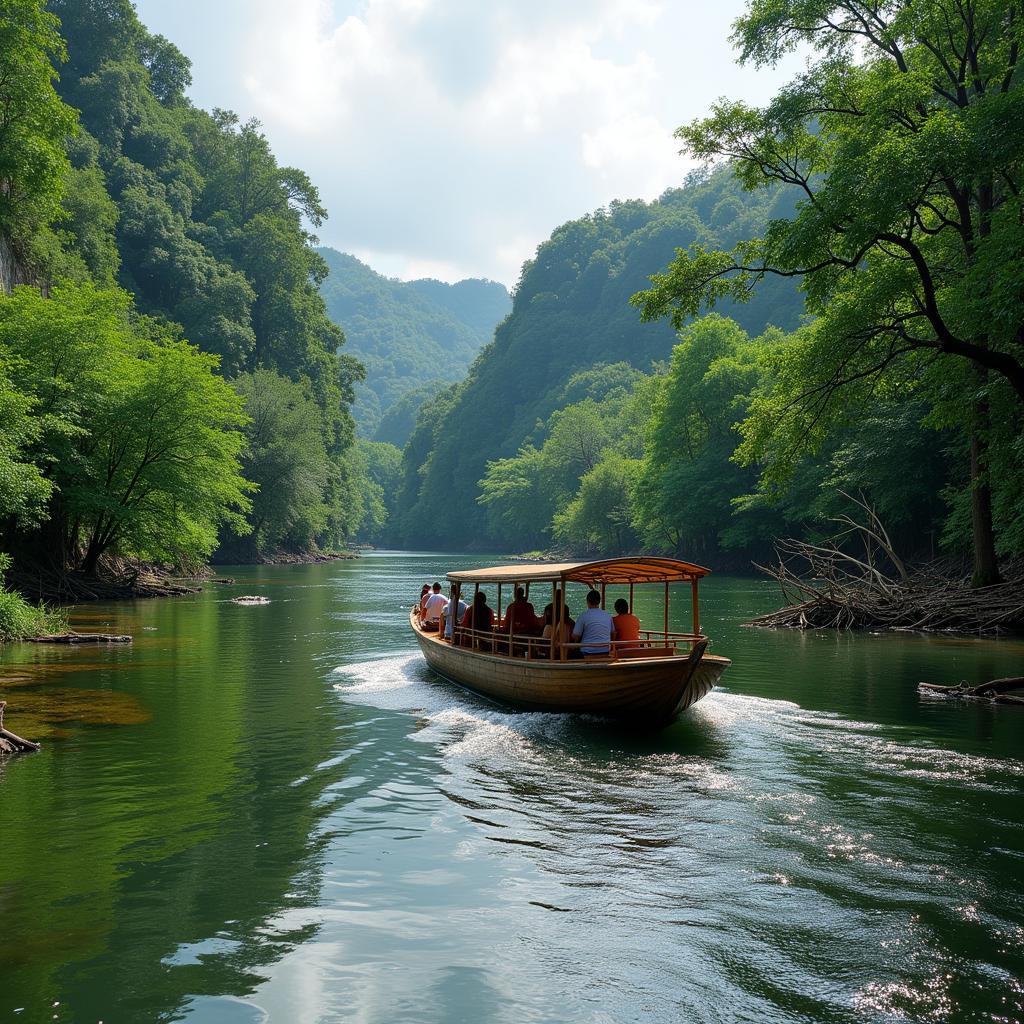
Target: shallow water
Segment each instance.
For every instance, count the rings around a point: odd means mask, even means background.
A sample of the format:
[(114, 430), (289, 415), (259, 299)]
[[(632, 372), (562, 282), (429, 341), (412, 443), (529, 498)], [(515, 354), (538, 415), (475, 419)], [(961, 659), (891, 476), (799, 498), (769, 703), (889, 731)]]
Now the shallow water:
[[(135, 634), (132, 647), (93, 650), (15, 646), (0, 650), (0, 688), (12, 729), (46, 742), (42, 753), (0, 764), (0, 1021), (585, 1021), (1018, 1021), (1024, 1018), (1024, 708), (962, 706), (916, 696), (917, 681), (981, 680), (1021, 671), (1024, 642), (745, 630), (738, 623), (775, 603), (773, 589), (759, 581), (710, 577), (703, 589), (704, 627), (734, 664), (720, 688), (667, 731), (643, 738), (594, 720), (513, 712), (479, 700), (432, 676), (415, 653), (404, 610), (420, 588), (453, 560), (431, 555), (375, 554), (353, 563), (229, 570), (240, 582), (190, 598), (83, 608), (77, 624)], [(229, 599), (245, 592), (268, 596), (267, 606), (238, 607)], [(659, 603), (641, 599), (640, 615), (657, 626)]]

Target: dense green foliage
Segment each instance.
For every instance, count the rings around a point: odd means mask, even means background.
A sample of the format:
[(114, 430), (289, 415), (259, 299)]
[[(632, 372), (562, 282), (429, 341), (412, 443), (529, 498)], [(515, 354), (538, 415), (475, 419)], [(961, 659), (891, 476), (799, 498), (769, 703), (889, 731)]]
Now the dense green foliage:
[(3, 98), (0, 115), (0, 231), (22, 249), (30, 245), (34, 232), (47, 225), (58, 211), (68, 168), (65, 140), (75, 127), (74, 113), (62, 103), (54, 88), (56, 73), (52, 62), (65, 56), (64, 44), (57, 30), (57, 19), (36, 0), (0, 0), (0, 76)]
[[(549, 527), (552, 502), (559, 506), (565, 487), (574, 492), (578, 481), (561, 472), (557, 492), (546, 505), (534, 509), (531, 526), (510, 534), (509, 518), (490, 501), (478, 504), (479, 482), (488, 474), (488, 463), (516, 457), (521, 448), (541, 446), (550, 416), (575, 396), (566, 390), (572, 377), (588, 369), (599, 382), (601, 364), (647, 372), (653, 362), (667, 359), (676, 338), (668, 325), (640, 323), (628, 299), (646, 283), (648, 275), (678, 248), (706, 238), (729, 243), (761, 230), (769, 218), (789, 212), (774, 193), (763, 193), (750, 201), (726, 172), (706, 176), (698, 175), (653, 203), (614, 203), (609, 209), (559, 227), (524, 268), (510, 317), (498, 327), (494, 342), (484, 349), (450, 403), (450, 423), (436, 404), (424, 407), (406, 453), (407, 462), (396, 513), (397, 540), (413, 545), (518, 544), (525, 533), (535, 540)], [(769, 282), (748, 305), (737, 306), (735, 313), (742, 325), (759, 333), (770, 322), (788, 330), (797, 326), (803, 308), (797, 292), (786, 281)]]
[[(36, 419), (34, 435), (24, 448), (52, 495), (43, 529), (22, 540), (23, 546), (38, 545), (40, 559), (92, 571), (105, 551), (120, 548), (145, 559), (189, 564), (211, 554), (222, 525), (244, 531), (250, 486), (240, 474), (242, 403), (229, 384), (215, 374), (216, 357), (200, 352), (159, 322), (135, 315), (124, 292), (67, 284), (45, 299), (36, 289), (22, 287), (0, 302), (0, 351), (8, 354), (13, 388), (27, 399)], [(27, 494), (14, 507), (25, 507), (34, 497), (38, 481), (31, 480)]]
[(410, 437), (418, 408), (444, 384), (460, 380), (481, 348), (491, 339), (495, 327), (509, 312), (512, 303), (505, 286), (488, 280), (465, 280), (452, 285), (429, 279), (407, 282), (385, 278), (352, 256), (327, 248), (319, 250), (331, 273), (320, 285), (329, 313), (336, 323), (344, 324), (348, 348), (367, 368), (366, 382), (357, 389), (357, 400), (353, 410), (361, 436), (402, 446)]
[[(1008, 551), (1020, 533), (1020, 467), (1002, 465), (1024, 426), (1024, 307), (1021, 296), (1024, 255), (1024, 67), (1024, 8), (1005, 0), (875, 4), (793, 0), (752, 0), (735, 33), (744, 59), (769, 65), (797, 45), (809, 46), (818, 59), (762, 110), (723, 100), (704, 118), (677, 132), (689, 152), (705, 159), (728, 157), (749, 191), (784, 182), (799, 200), (795, 217), (772, 221), (753, 239), (732, 247), (696, 245), (681, 253), (638, 300), (647, 319), (670, 314), (677, 327), (707, 303), (746, 296), (752, 284), (777, 274), (800, 278), (814, 322), (774, 355), (769, 386), (758, 392), (745, 425), (741, 458), (762, 464), (767, 483), (784, 484), (803, 454), (822, 450), (832, 435), (879, 401), (919, 396), (970, 439), (976, 583), (996, 582), (996, 537)], [(1013, 426), (1000, 444), (996, 436), (1006, 422), (991, 415), (998, 405)]]
[(199, 111), (183, 95), (190, 82), (190, 63), (167, 39), (147, 33), (127, 0), (8, 0), (0, 5), (0, 76), (7, 84), (0, 119), (0, 286), (34, 282), (0, 298), (0, 546), (25, 559), (93, 572), (106, 552), (185, 565), (210, 556), (219, 543), (253, 558), (280, 549), (300, 551), (346, 543), (363, 525), (380, 528), (382, 499), (355, 445), (351, 405), (363, 368), (340, 350), (345, 337), (328, 316), (318, 288), (328, 273), (310, 232), (327, 216), (306, 173), (278, 164), (258, 124), (224, 111)]

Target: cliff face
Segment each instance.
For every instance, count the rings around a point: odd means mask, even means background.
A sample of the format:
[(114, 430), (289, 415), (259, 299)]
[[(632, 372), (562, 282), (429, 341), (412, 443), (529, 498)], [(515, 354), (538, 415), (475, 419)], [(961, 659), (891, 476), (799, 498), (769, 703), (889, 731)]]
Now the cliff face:
[(18, 261), (10, 241), (4, 234), (0, 231), (0, 288), (5, 294), (9, 294), (15, 286), (35, 283), (26, 268)]

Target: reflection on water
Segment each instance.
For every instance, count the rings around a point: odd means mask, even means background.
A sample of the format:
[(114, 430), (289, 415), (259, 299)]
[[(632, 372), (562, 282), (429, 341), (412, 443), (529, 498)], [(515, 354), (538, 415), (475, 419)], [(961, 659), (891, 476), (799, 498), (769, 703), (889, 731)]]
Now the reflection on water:
[[(1024, 645), (920, 637), (771, 633), (738, 625), (775, 599), (760, 581), (714, 579), (706, 585), (705, 626), (735, 663), (720, 689), (662, 734), (625, 734), (596, 719), (504, 710), (434, 677), (412, 651), (404, 605), (446, 565), (440, 556), (380, 555), (337, 565), (232, 571), (239, 584), (183, 600), (90, 608), (90, 615), (138, 638), (127, 652), (5, 650), (0, 655), (4, 692), (42, 725), (60, 722), (43, 753), (8, 764), (0, 777), (0, 912), (8, 939), (0, 950), (0, 1020), (384, 1021), (1014, 1021), (1024, 1016), (1024, 905), (1024, 715), (1016, 708), (961, 707), (916, 698), (916, 681), (1005, 676), (1024, 654)], [(229, 599), (252, 591), (272, 598), (270, 606), (244, 608)]]

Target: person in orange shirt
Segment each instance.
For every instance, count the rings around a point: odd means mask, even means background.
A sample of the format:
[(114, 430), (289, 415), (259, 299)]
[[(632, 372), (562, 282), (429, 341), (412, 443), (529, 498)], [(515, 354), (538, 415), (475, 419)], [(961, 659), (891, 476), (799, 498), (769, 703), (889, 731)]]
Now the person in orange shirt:
[[(638, 617), (630, 613), (628, 602), (621, 598), (616, 601), (614, 606), (616, 613), (612, 620), (615, 634), (617, 652), (639, 649), (640, 631), (640, 621)], [(625, 643), (621, 641), (633, 641)]]

